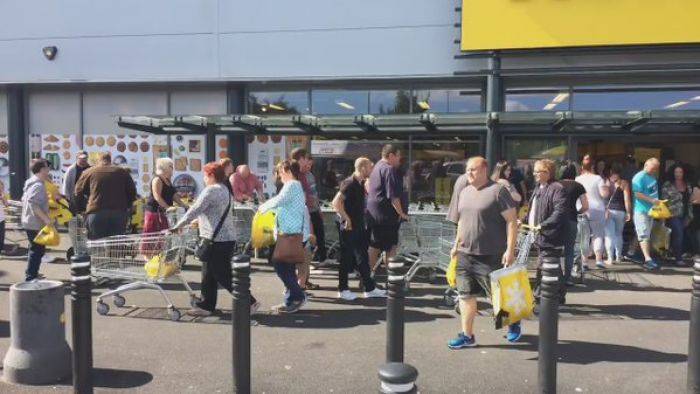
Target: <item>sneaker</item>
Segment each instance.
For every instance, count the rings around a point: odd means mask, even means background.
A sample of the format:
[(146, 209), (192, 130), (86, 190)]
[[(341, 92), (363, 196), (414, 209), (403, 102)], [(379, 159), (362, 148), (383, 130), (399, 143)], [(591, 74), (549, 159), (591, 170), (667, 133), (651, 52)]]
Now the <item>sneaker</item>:
[(570, 278), (565, 281), (565, 285), (568, 287), (572, 287), (575, 286), (575, 283), (572, 278)]
[(649, 260), (644, 264), (644, 268), (651, 271), (656, 270), (657, 270), (660, 268), (658, 264), (653, 260)]
[(204, 317), (211, 316), (213, 312), (206, 310), (196, 306), (191, 309), (187, 311), (187, 315), (197, 317)]
[(507, 342), (514, 343), (518, 342), (522, 335), (521, 324), (522, 323), (519, 322), (509, 325), (507, 334), (506, 335)]
[(476, 345), (475, 337), (473, 334), (470, 338), (463, 333), (459, 333), (457, 338), (453, 339), (448, 342), (448, 348), (455, 350), (470, 347), (475, 347)]
[(597, 261), (596, 263), (596, 267), (600, 269), (604, 269), (607, 268), (606, 264), (602, 261)]
[(250, 315), (253, 315), (257, 313), (261, 306), (261, 302), (257, 301), (256, 302), (250, 305)]
[(307, 300), (306, 296), (303, 300), (295, 301), (293, 301), (287, 305), (280, 305), (276, 310), (280, 313), (287, 314), (292, 314), (297, 312), (306, 304)]
[(611, 266), (615, 265), (615, 261), (611, 260), (608, 260), (605, 262), (606, 266)]
[(384, 298), (388, 295), (386, 295), (386, 291), (378, 288), (375, 288), (375, 289), (369, 292), (364, 292), (364, 297), (367, 298)]
[(344, 290), (338, 293), (338, 298), (348, 301), (352, 301), (356, 299), (357, 299), (357, 295), (356, 295), (352, 292), (349, 290)]

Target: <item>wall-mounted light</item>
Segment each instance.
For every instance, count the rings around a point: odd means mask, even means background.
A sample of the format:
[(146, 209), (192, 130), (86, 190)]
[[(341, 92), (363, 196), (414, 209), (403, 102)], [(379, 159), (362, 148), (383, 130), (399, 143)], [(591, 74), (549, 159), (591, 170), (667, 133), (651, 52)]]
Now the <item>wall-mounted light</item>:
[(47, 60), (52, 61), (56, 57), (58, 50), (59, 49), (55, 46), (47, 46), (42, 49), (42, 51)]

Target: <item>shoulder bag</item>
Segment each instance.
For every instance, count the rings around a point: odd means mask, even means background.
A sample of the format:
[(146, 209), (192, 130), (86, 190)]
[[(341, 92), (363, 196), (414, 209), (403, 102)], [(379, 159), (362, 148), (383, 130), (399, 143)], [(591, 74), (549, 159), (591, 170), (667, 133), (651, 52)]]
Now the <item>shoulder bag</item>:
[(303, 233), (305, 216), (303, 217), (300, 234), (286, 234), (278, 233), (278, 234), (273, 254), (271, 261), (273, 262), (296, 264), (305, 262), (306, 258), (306, 254), (303, 245)]
[(199, 260), (203, 262), (207, 262), (211, 259), (212, 253), (212, 248), (214, 240), (220, 231), (226, 217), (229, 213), (231, 205), (231, 196), (229, 192), (229, 200), (228, 204), (224, 213), (220, 219), (215, 229), (211, 239), (200, 237), (197, 246), (195, 250), (195, 255)]

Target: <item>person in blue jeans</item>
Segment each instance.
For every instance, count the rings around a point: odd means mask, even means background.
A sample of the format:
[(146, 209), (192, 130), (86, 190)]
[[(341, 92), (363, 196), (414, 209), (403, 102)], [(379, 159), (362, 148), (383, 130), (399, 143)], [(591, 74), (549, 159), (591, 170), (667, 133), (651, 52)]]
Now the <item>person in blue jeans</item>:
[[(280, 234), (302, 234), (302, 242), (306, 243), (308, 241), (314, 244), (315, 240), (310, 234), (310, 219), (302, 186), (298, 179), (301, 175), (300, 166), (297, 161), (288, 159), (281, 162), (277, 165), (277, 174), (284, 185), (278, 194), (264, 203), (257, 210), (262, 213), (274, 210), (276, 215), (275, 238)], [(271, 253), (271, 261), (278, 276), (286, 288), (284, 303), (273, 308), (281, 313), (296, 313), (307, 301), (307, 296), (299, 284), (296, 269), (296, 264), (274, 261), (274, 248)], [(298, 265), (304, 262), (299, 260)]]
[(610, 171), (609, 179), (611, 186), (611, 195), (606, 207), (606, 213), (605, 242), (607, 258), (607, 264), (610, 265), (621, 262), (623, 251), (623, 233), (625, 224), (631, 220), (632, 216), (632, 205), (630, 188), (628, 182), (622, 178), (621, 174), (622, 170), (619, 166), (613, 165)]
[(25, 281), (44, 278), (39, 273), (40, 264), (45, 253), (45, 246), (35, 243), (34, 240), (39, 232), (43, 227), (52, 223), (49, 214), (49, 201), (44, 182), (49, 181), (49, 170), (48, 161), (41, 159), (36, 159), (32, 161), (30, 168), (33, 175), (26, 181), (23, 190), (21, 223), (26, 232), (29, 243), (28, 263), (25, 273)]
[(650, 241), (653, 224), (653, 219), (649, 214), (650, 209), (654, 206), (659, 204), (659, 188), (656, 176), (660, 166), (659, 160), (655, 158), (650, 158), (645, 162), (644, 169), (636, 174), (632, 181), (632, 188), (634, 200), (634, 207), (633, 220), (637, 234), (637, 237), (645, 259), (644, 268), (651, 270), (655, 270), (659, 268), (658, 263), (652, 258)]

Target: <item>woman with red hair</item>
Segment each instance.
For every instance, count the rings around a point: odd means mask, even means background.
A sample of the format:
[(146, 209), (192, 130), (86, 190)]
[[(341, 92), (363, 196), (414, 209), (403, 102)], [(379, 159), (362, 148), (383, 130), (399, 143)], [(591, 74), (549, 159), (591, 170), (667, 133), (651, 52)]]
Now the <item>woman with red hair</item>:
[[(209, 316), (215, 311), (218, 289), (217, 284), (231, 292), (232, 288), (232, 280), (231, 261), (236, 247), (235, 232), (233, 216), (233, 198), (229, 190), (224, 184), (228, 181), (222, 164), (212, 162), (205, 165), (203, 169), (204, 182), (206, 186), (193, 204), (183, 217), (171, 230), (176, 231), (196, 219), (198, 220), (200, 237), (212, 240), (211, 257), (208, 261), (202, 261), (202, 272), (201, 291), (202, 299), (188, 314), (194, 316)], [(258, 302), (251, 295), (251, 313), (255, 313), (259, 307)]]

